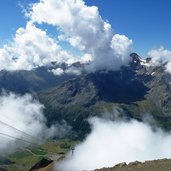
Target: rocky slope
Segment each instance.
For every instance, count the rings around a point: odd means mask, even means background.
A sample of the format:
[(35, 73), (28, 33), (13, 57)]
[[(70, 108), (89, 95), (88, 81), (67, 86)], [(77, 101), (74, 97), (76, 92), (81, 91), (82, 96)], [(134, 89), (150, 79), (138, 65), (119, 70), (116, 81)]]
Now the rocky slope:
[(133, 162), (127, 165), (126, 163), (122, 163), (115, 166), (111, 168), (105, 168), (94, 170), (97, 171), (130, 171), (128, 170), (133, 171), (170, 171), (171, 169), (171, 160), (167, 159), (163, 159), (161, 160), (147, 161), (143, 163), (136, 161), (137, 162)]

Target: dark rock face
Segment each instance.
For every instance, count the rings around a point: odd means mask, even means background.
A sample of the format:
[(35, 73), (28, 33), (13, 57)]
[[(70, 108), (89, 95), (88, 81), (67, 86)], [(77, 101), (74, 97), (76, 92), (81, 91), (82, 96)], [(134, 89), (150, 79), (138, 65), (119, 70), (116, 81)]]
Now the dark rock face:
[(132, 59), (130, 63), (130, 65), (135, 66), (136, 66), (140, 65), (141, 59), (140, 61), (140, 56), (139, 55), (135, 53), (131, 53), (130, 56)]
[(43, 159), (41, 160), (37, 163), (30, 169), (28, 170), (31, 171), (36, 171), (47, 166), (53, 162), (53, 160)]
[(101, 101), (117, 103), (132, 103), (138, 101), (143, 100), (145, 95), (149, 89), (143, 84), (144, 83), (137, 79), (136, 78), (136, 73), (126, 68), (125, 68), (121, 70), (123, 71), (113, 72), (109, 72), (104, 74), (102, 73), (98, 73), (89, 75), (88, 77), (94, 84), (98, 91), (99, 98)]

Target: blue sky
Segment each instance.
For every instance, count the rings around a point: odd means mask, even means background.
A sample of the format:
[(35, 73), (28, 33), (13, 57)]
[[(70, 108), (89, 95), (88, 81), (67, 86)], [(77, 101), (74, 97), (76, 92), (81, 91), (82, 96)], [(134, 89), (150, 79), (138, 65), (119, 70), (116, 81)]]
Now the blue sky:
[[(157, 48), (162, 45), (166, 48), (171, 49), (171, 0), (85, 0), (87, 5), (95, 5), (99, 8), (100, 14), (102, 18), (108, 20), (114, 29), (116, 33), (124, 34), (134, 41), (134, 51), (144, 56), (150, 48)], [(19, 4), (21, 4), (26, 7), (28, 3), (39, 2), (36, 0), (21, 0), (23, 1), (15, 0), (3, 0), (0, 5), (0, 24), (1, 22), (0, 31), (0, 43), (1, 47), (5, 42), (8, 42), (18, 28), (23, 26), (24, 27), (26, 23), (26, 20)]]

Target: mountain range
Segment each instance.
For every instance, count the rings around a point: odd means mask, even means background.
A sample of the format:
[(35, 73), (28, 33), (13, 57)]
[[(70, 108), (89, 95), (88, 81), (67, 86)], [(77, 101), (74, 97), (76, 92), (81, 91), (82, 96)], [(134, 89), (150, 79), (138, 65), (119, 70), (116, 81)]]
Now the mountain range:
[[(130, 61), (129, 65), (121, 67), (120, 71), (110, 71), (102, 70), (91, 73), (84, 73), (80, 75), (63, 74), (59, 76), (55, 76), (52, 72), (49, 72), (49, 68), (45, 67), (41, 67), (30, 71), (6, 71), (4, 70), (0, 71), (0, 84), (1, 92), (4, 90), (21, 94), (30, 93), (41, 102), (45, 106), (44, 113), (47, 119), (47, 124), (50, 125), (57, 121), (61, 122), (64, 120), (73, 127), (73, 131), (80, 137), (83, 137), (91, 130), (87, 120), (88, 118), (96, 116), (101, 117), (108, 117), (115, 120), (116, 115), (129, 119), (134, 118), (138, 120), (142, 120), (147, 117), (152, 117), (157, 125), (167, 130), (171, 130), (171, 78), (169, 73), (165, 72), (165, 64), (158, 66), (154, 66), (150, 65), (151, 58), (143, 59), (135, 53), (130, 54), (131, 61)], [(82, 65), (78, 63), (74, 67), (79, 67)], [(64, 63), (61, 67), (67, 67)], [(59, 67), (54, 64), (54, 67)]]

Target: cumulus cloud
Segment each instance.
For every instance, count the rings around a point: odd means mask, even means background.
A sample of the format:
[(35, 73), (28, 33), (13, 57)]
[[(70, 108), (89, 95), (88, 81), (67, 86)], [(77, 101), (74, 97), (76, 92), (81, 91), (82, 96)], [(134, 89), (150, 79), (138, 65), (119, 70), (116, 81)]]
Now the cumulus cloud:
[(5, 94), (2, 96), (0, 96), (0, 142), (1, 140), (0, 147), (0, 152), (6, 152), (4, 153), (14, 150), (19, 147), (24, 146), (28, 146), (31, 144), (37, 144), (41, 143), (48, 138), (53, 137), (53, 136), (60, 137), (66, 133), (70, 130), (70, 127), (65, 123), (63, 123), (63, 125), (58, 124), (54, 125), (49, 128), (46, 125), (46, 120), (43, 114), (43, 105), (33, 99), (30, 95), (18, 96), (14, 94), (10, 93), (11, 94)]
[(92, 118), (90, 122), (92, 126), (92, 131), (90, 135), (88, 135), (84, 142), (80, 144), (75, 147), (74, 155), (72, 156), (70, 152), (67, 157), (60, 163), (56, 163), (56, 170), (60, 169), (62, 171), (67, 170), (74, 171), (91, 170), (104, 167), (111, 167), (119, 163), (124, 162), (141, 161), (157, 159), (162, 158), (167, 158), (171, 156), (171, 152), (170, 148), (171, 142), (171, 135), (162, 131), (161, 129), (153, 129), (147, 124), (133, 120), (128, 122), (124, 121), (112, 121), (96, 118)]
[[(0, 49), (0, 70), (4, 69), (9, 70), (30, 70), (37, 67), (47, 65), (53, 61), (60, 63), (64, 62), (70, 65), (75, 62), (79, 62), (89, 64), (86, 68), (89, 71), (95, 71), (101, 69), (118, 70), (123, 65), (127, 65), (129, 61), (129, 57), (132, 47), (132, 40), (129, 40), (126, 36), (117, 34), (115, 35), (110, 24), (102, 19), (96, 6), (87, 6), (83, 0), (41, 0), (37, 3), (33, 3), (25, 15), (29, 18), (25, 28), (19, 28), (16, 32), (15, 36), (10, 44), (6, 45)], [(58, 38), (53, 38), (48, 36), (47, 32), (36, 27), (37, 22), (40, 26), (44, 23), (56, 27), (57, 29)], [(70, 53), (63, 49), (59, 42), (64, 42), (62, 41), (68, 42), (73, 47), (80, 51), (80, 55), (74, 56), (76, 55)], [(56, 75), (63, 74), (62, 68), (51, 71)], [(70, 70), (65, 73), (70, 73), (71, 68)], [(74, 71), (73, 73), (77, 74), (79, 73)]]
[(171, 74), (171, 61), (170, 61), (168, 62), (167, 63), (165, 66), (166, 68), (166, 72), (167, 72)]
[(64, 74), (64, 70), (60, 68), (55, 68), (57, 69), (53, 69), (49, 72), (51, 72), (55, 75), (60, 75)]
[(152, 58), (151, 63), (155, 65), (160, 65), (169, 61), (171, 61), (171, 51), (164, 48), (165, 47), (161, 47), (158, 49), (153, 49), (148, 52), (148, 56)]
[[(37, 67), (48, 65), (50, 62), (55, 61), (60, 64), (64, 62), (70, 66), (72, 63), (77, 62), (88, 64), (85, 68), (89, 72), (103, 69), (112, 70), (118, 70), (123, 65), (127, 65), (129, 61), (129, 56), (132, 49), (132, 40), (130, 40), (124, 35), (114, 34), (114, 33), (110, 24), (102, 19), (96, 6), (87, 6), (83, 0), (41, 0), (37, 3), (35, 3), (27, 10), (26, 15), (28, 19), (26, 26), (18, 29), (11, 43), (3, 46), (0, 50), (0, 70), (4, 69), (9, 70), (30, 70)], [(56, 34), (59, 35), (55, 38), (48, 36), (47, 31), (40, 29), (43, 23), (56, 27)], [(78, 51), (80, 52), (80, 55), (74, 55), (66, 49), (64, 50), (61, 42), (67, 42)], [(52, 71), (55, 75), (63, 74), (62, 67), (61, 70), (57, 69)], [(73, 73), (77, 74), (79, 73), (74, 71)], [(39, 24), (40, 28), (36, 26)], [(72, 70), (71, 68), (68, 73)]]
[(121, 65), (128, 64), (129, 58), (129, 54), (131, 50), (132, 46), (132, 41), (125, 36), (121, 35), (114, 35), (111, 26), (108, 22), (103, 20), (100, 15), (97, 7), (93, 6), (87, 6), (83, 0), (62, 0), (64, 1), (56, 0), (42, 0), (38, 3), (33, 4), (30, 10), (26, 15), (30, 18), (33, 23), (37, 23), (41, 24), (44, 23), (52, 25), (57, 27), (61, 31), (60, 39), (64, 40), (70, 43), (70, 45), (78, 49), (85, 54), (92, 56), (93, 61), (90, 66), (88, 70), (109, 69), (115, 70), (119, 69)]
[(9, 45), (4, 45), (4, 47), (0, 49), (0, 69), (13, 70), (30, 70), (39, 66), (43, 66), (48, 65), (51, 61), (55, 61), (59, 63), (65, 62), (68, 63), (73, 59), (73, 56), (68, 53), (67, 52), (62, 50), (55, 40), (49, 37), (46, 32), (36, 27), (33, 23), (29, 22), (28, 22), (26, 26), (26, 28), (19, 28), (17, 31), (12, 43)]
[(166, 70), (166, 72), (171, 73), (171, 51), (167, 49), (166, 50), (163, 46), (158, 49), (153, 49), (148, 52), (148, 56), (151, 57), (152, 61), (151, 59), (151, 64), (155, 66), (159, 66), (165, 64)]
[(132, 42), (133, 44), (132, 40), (130, 40), (124, 35), (115, 34), (112, 39), (111, 43), (111, 47), (114, 51), (115, 56), (119, 57), (120, 58), (124, 61), (124, 60), (128, 60), (124, 63), (128, 63), (129, 61), (128, 55), (131, 53), (132, 47)]

